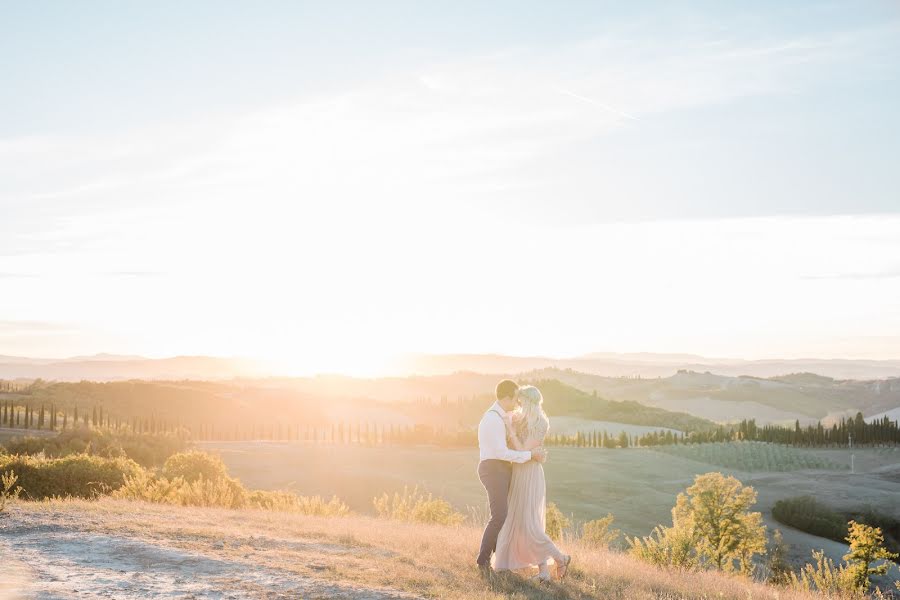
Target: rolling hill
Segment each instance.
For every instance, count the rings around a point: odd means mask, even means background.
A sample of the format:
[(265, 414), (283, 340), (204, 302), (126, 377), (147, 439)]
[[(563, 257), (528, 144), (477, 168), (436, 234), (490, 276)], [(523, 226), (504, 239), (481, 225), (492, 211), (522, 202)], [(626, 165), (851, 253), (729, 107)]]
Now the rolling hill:
[(866, 416), (879, 414), (900, 407), (900, 378), (867, 381), (841, 380), (805, 373), (767, 379), (747, 376), (733, 377), (719, 374), (682, 371), (666, 378), (618, 378), (602, 377), (569, 370), (545, 369), (523, 375), (529, 378), (554, 378), (580, 389), (614, 400), (628, 400), (672, 411), (682, 412), (718, 422), (730, 422), (753, 418), (759, 423), (790, 423), (798, 419), (802, 424), (854, 415), (860, 411)]

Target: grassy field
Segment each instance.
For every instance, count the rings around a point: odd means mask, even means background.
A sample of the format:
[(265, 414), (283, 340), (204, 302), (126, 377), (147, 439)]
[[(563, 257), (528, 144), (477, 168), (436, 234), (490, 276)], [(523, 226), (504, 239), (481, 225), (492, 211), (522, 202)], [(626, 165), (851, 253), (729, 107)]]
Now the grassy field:
[(740, 442), (736, 443), (716, 443), (662, 446), (653, 448), (654, 451), (705, 463), (710, 465), (749, 472), (781, 472), (816, 469), (823, 470), (847, 470), (851, 467), (846, 463), (838, 463), (808, 450), (782, 445), (759, 442)]
[(711, 573), (685, 573), (659, 570), (620, 553), (587, 548), (566, 540), (561, 545), (575, 557), (571, 575), (564, 582), (539, 585), (512, 573), (482, 576), (472, 563), (481, 532), (476, 528), (411, 524), (364, 517), (326, 518), (262, 511), (175, 507), (104, 499), (96, 502), (62, 501), (17, 504), (0, 524), (0, 556), (9, 557), (0, 573), (0, 598), (167, 597), (203, 599), (242, 598), (320, 598), (350, 600), (398, 600), (412, 598), (443, 598), (453, 600), (579, 600), (591, 598), (614, 598), (618, 600), (683, 600), (701, 598), (728, 600), (811, 600), (817, 596), (770, 587), (741, 578)]
[[(546, 466), (548, 498), (579, 522), (613, 513), (618, 527), (630, 535), (645, 535), (657, 524), (670, 522), (670, 511), (679, 492), (686, 488), (697, 474), (714, 471), (731, 474), (758, 491), (758, 507), (770, 528), (783, 528), (786, 541), (792, 546), (791, 557), (796, 563), (808, 559), (812, 548), (823, 549), (836, 560), (847, 550), (844, 545), (783, 527), (771, 519), (771, 508), (777, 500), (804, 494), (819, 497), (839, 509), (871, 505), (900, 517), (900, 508), (896, 501), (900, 483), (884, 470), (897, 466), (900, 451), (855, 450), (857, 471), (808, 469), (789, 471), (743, 471), (648, 449), (608, 450), (553, 448)], [(477, 451), (464, 449), (406, 448), (369, 448), (350, 446), (315, 446), (285, 443), (202, 443), (201, 448), (220, 454), (231, 472), (252, 488), (286, 489), (305, 494), (339, 495), (357, 512), (372, 514), (371, 498), (382, 491), (393, 492), (414, 484), (447, 498), (458, 509), (465, 512), (472, 507), (484, 514), (484, 492), (475, 474)], [(849, 464), (849, 457), (844, 450), (795, 450), (829, 464)]]

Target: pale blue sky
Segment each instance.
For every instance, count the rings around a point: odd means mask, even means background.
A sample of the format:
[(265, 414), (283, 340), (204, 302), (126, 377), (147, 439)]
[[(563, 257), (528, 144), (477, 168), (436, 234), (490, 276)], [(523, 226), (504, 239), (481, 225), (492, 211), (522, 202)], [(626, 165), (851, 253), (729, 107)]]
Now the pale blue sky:
[[(890, 240), (900, 217), (900, 9), (896, 2), (452, 2), (151, 2), (0, 2), (0, 286), (16, 286), (16, 298), (0, 298), (0, 353), (53, 355), (90, 352), (265, 354), (274, 335), (279, 360), (307, 334), (318, 348), (336, 331), (364, 338), (363, 355), (390, 336), (390, 351), (492, 351), (563, 354), (599, 350), (666, 350), (739, 355), (887, 355), (900, 334), (900, 247)], [(548, 290), (520, 300), (516, 311), (475, 300), (503, 270), (592, 297), (661, 293), (645, 282), (669, 278), (673, 268), (684, 274), (685, 288), (672, 279), (664, 294), (683, 298), (665, 309), (652, 305), (626, 318), (645, 326), (613, 334), (629, 305), (585, 305), (573, 313)], [(781, 293), (796, 299), (840, 298), (811, 317), (804, 301), (761, 307), (757, 293), (730, 299), (715, 321), (702, 299), (741, 278), (755, 290), (771, 284), (781, 276)], [(280, 301), (266, 308), (228, 286), (235, 280), (254, 280)], [(507, 227), (529, 235), (519, 252), (484, 240)], [(533, 264), (547, 260), (573, 279), (551, 282)], [(348, 300), (362, 283), (380, 291), (363, 301)], [(47, 295), (75, 286), (82, 294), (65, 302)], [(520, 334), (522, 320), (543, 333), (533, 339)], [(176, 302), (168, 293), (176, 284), (191, 297)], [(408, 299), (419, 292), (430, 299), (424, 306)], [(707, 276), (711, 252), (719, 275)], [(616, 248), (597, 236), (621, 239)], [(753, 242), (733, 240), (735, 230)]]

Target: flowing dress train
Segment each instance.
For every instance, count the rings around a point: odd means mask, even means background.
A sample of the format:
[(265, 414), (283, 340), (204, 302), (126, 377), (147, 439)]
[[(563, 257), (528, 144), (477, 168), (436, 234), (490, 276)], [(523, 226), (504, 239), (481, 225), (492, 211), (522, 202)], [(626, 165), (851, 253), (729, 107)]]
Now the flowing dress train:
[[(531, 461), (526, 463), (512, 465), (512, 476), (508, 498), (508, 511), (506, 520), (500, 532), (493, 561), (494, 570), (516, 570), (540, 565), (552, 558), (558, 563), (564, 556), (545, 532), (546, 520), (546, 486), (543, 465), (539, 462)], [(550, 424), (543, 421), (528, 440), (522, 440), (524, 445), (535, 441), (542, 443)]]

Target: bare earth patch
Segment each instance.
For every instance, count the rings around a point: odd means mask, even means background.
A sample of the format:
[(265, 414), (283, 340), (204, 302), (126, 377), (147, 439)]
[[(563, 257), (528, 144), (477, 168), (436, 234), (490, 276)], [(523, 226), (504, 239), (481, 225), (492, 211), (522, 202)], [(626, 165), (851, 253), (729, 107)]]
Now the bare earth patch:
[[(19, 504), (0, 517), (0, 553), (4, 558), (4, 573), (0, 582), (0, 598), (56, 599), (93, 597), (100, 598), (326, 598), (356, 600), (400, 599), (413, 597), (397, 591), (330, 582), (314, 575), (329, 568), (319, 557), (352, 557), (367, 550), (343, 545), (281, 539), (275, 530), (258, 529), (251, 535), (233, 527), (229, 533), (216, 524), (217, 511), (203, 519), (201, 512), (174, 508), (186, 518), (169, 524), (178, 530), (158, 527), (174, 509), (133, 504), (134, 513), (119, 511), (113, 502), (109, 510), (77, 501), (42, 504)], [(6, 557), (12, 557), (11, 567), (7, 570)]]

